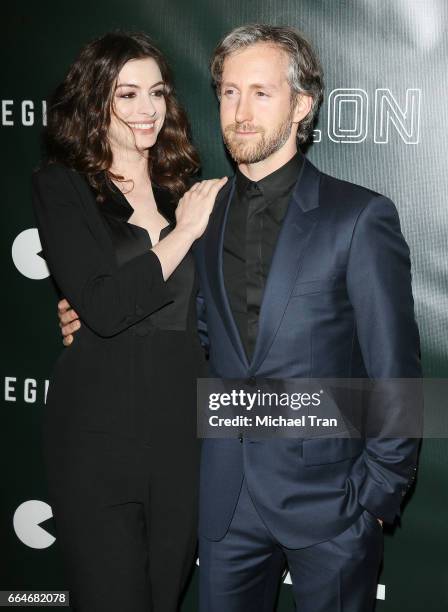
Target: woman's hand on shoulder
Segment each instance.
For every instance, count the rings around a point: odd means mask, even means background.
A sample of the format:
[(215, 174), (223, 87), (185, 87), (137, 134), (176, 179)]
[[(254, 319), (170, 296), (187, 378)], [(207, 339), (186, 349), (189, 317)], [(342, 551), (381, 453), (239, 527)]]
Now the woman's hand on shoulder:
[(177, 228), (184, 230), (190, 233), (194, 241), (204, 233), (218, 193), (220, 189), (224, 186), (228, 179), (226, 176), (219, 179), (205, 180), (194, 184), (181, 198), (176, 209), (176, 216)]

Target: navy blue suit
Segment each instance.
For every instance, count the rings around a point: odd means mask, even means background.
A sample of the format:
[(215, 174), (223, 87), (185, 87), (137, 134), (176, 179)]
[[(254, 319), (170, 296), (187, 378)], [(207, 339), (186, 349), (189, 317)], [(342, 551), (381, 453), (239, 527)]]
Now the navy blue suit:
[[(421, 376), (418, 331), (414, 315), (408, 247), (401, 233), (397, 211), (390, 200), (367, 189), (324, 175), (305, 159), (283, 222), (265, 288), (259, 319), (259, 331), (252, 360), (248, 362), (225, 292), (222, 267), (222, 248), (226, 217), (234, 186), (232, 179), (220, 192), (205, 235), (198, 244), (195, 253), (201, 288), (200, 304), (206, 321), (202, 330), (208, 334), (211, 376), (225, 378), (412, 378)], [(243, 482), (259, 517), (274, 541), (284, 548), (299, 549), (330, 540), (352, 527), (363, 513), (392, 523), (400, 513), (400, 504), (413, 479), (417, 462), (418, 440), (401, 438), (345, 439), (325, 438), (297, 440), (206, 439), (203, 444), (201, 472), (200, 535), (202, 540), (217, 542), (225, 537), (235, 513)], [(219, 610), (211, 605), (203, 610)]]

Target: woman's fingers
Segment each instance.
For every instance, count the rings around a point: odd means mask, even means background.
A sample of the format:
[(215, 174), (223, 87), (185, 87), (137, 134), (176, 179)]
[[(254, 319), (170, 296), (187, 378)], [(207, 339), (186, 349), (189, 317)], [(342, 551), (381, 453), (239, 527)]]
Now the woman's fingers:
[(227, 180), (227, 176), (219, 179), (210, 179), (199, 182), (194, 185), (195, 189), (191, 188), (188, 193), (194, 193), (194, 195), (206, 198), (212, 193), (212, 190), (216, 190), (216, 194), (223, 185), (224, 185)]
[(196, 183), (193, 186), (187, 193), (193, 194), (196, 196), (200, 195), (202, 196), (207, 186), (208, 181), (204, 180)]
[(205, 197), (207, 197), (213, 194), (215, 195), (215, 198), (219, 190), (225, 183), (228, 177), (224, 177), (220, 179), (211, 179), (213, 180), (206, 181), (207, 185), (205, 185), (202, 192)]
[(208, 196), (213, 188), (216, 188), (217, 192), (227, 181), (227, 177), (221, 177), (223, 178), (210, 179), (204, 180), (196, 183), (185, 193), (187, 194), (192, 193), (206, 197)]
[(225, 176), (219, 179), (216, 179), (215, 183), (210, 187), (210, 191), (216, 191), (215, 196), (223, 186), (227, 183), (229, 177)]

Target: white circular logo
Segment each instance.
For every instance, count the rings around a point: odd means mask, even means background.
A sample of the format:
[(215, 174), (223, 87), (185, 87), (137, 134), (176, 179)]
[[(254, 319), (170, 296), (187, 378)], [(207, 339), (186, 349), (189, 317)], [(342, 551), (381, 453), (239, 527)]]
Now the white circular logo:
[(39, 549), (47, 548), (53, 544), (55, 540), (54, 536), (39, 525), (53, 516), (51, 506), (44, 502), (37, 500), (30, 500), (23, 503), (16, 509), (13, 519), (13, 524), (16, 535), (24, 544), (32, 548)]
[(50, 275), (45, 259), (39, 254), (42, 250), (41, 244), (37, 228), (31, 228), (21, 232), (14, 241), (12, 247), (12, 258), (15, 265), (19, 272), (28, 278), (36, 280), (40, 280), (46, 278)]

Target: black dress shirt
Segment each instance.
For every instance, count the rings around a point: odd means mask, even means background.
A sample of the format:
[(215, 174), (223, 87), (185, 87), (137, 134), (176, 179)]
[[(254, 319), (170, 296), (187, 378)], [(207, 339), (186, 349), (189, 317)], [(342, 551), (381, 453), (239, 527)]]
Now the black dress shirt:
[(302, 157), (297, 153), (292, 159), (279, 169), (257, 182), (253, 182), (237, 170), (236, 175), (236, 186), (228, 214), (224, 237), (223, 256), (223, 272), (225, 285), (231, 309), (249, 360), (253, 355), (258, 329), (258, 322), (264, 289), (276, 243), (294, 186), (297, 181), (302, 164)]

